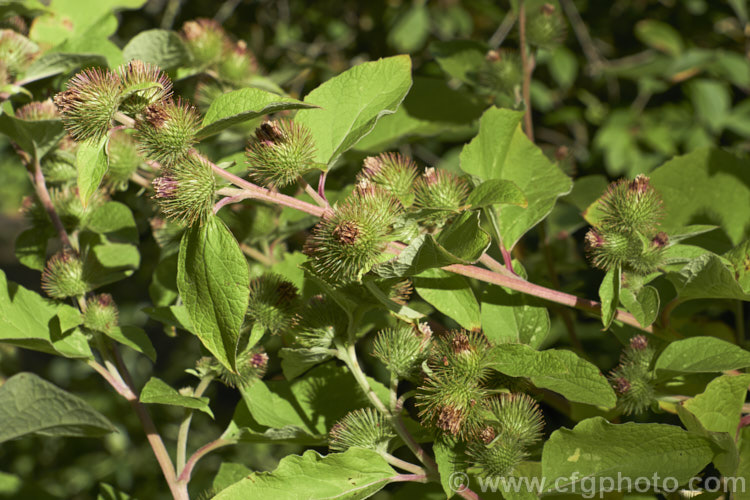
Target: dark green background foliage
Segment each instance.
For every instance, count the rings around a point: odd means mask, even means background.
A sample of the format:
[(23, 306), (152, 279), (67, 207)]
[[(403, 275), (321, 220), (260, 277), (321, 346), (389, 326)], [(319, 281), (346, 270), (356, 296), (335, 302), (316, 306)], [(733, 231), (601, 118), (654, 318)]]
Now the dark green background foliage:
[[(16, 238), (30, 225), (18, 209), (33, 189), (7, 135), (23, 146), (13, 128), (12, 111), (29, 101), (53, 97), (83, 65), (108, 65), (113, 68), (134, 57), (157, 60), (175, 82), (175, 92), (207, 110), (197, 93), (204, 76), (190, 66), (178, 36), (146, 30), (178, 30), (189, 19), (213, 18), (255, 55), (260, 69), (254, 79), (221, 90), (250, 87), (286, 95), (250, 119), (206, 120), (200, 152), (236, 173), (243, 174), (243, 148), (265, 114), (305, 107), (299, 102), (322, 83), (363, 62), (409, 53), (413, 83), (400, 107), (355, 144), (319, 151), (318, 163), (338, 162), (326, 181), (331, 202), (350, 193), (365, 156), (396, 150), (419, 163), (485, 181), (467, 203), (495, 217), (503, 240), (530, 282), (582, 297), (601, 298), (607, 327), (620, 303), (643, 325), (656, 322), (658, 333), (648, 337), (660, 354), (648, 375), (675, 386), (664, 394), (696, 397), (677, 412), (675, 398), (666, 397), (638, 415), (620, 415), (610, 383), (600, 375), (617, 367), (622, 348), (639, 329), (616, 321), (605, 332), (596, 316), (443, 271), (405, 251), (398, 263), (377, 267), (378, 278), (413, 277), (416, 292), (401, 316), (425, 314), (446, 328), (480, 328), (492, 344), (506, 344), (494, 351), (493, 368), (510, 377), (528, 377), (544, 412), (546, 445), (533, 447), (525, 472), (555, 478), (571, 473), (563, 466), (574, 449), (620, 439), (635, 443), (623, 455), (602, 455), (607, 462), (639, 464), (647, 472), (666, 462), (678, 463), (672, 475), (696, 473), (713, 460), (707, 474), (750, 475), (750, 436), (743, 430), (739, 448), (733, 443), (747, 384), (746, 377), (716, 377), (720, 372), (750, 367), (747, 350), (750, 246), (750, 33), (747, 4), (744, 0), (553, 1), (564, 20), (566, 35), (559, 43), (537, 49), (530, 93), (536, 148), (521, 132), (523, 102), (519, 80), (509, 84), (488, 73), (487, 51), (499, 49), (501, 57), (512, 61), (519, 44), (515, 1), (305, 1), (53, 0), (44, 3), (0, 0), (1, 26), (22, 30), (48, 53), (87, 54), (51, 75), (43, 65), (24, 87), (0, 86), (4, 101), (0, 122), (0, 265), (8, 280), (40, 293), (39, 272), (45, 260), (32, 252), (19, 264)], [(43, 348), (21, 349), (22, 342), (0, 343), (0, 382), (20, 372), (31, 372), (84, 400), (94, 409), (80, 428), (17, 439), (3, 434), (3, 393), (0, 397), (0, 498), (108, 498), (103, 482), (138, 499), (170, 498), (135, 412), (83, 363), (48, 353), (64, 348), (45, 340)], [(189, 445), (191, 451), (227, 431), (242, 440), (205, 457), (196, 468), (189, 488), (194, 499), (230, 485), (252, 471), (273, 471), (284, 456), (306, 467), (328, 451), (324, 433), (350, 409), (340, 401), (360, 394), (352, 376), (331, 360), (290, 385), (284, 381), (297, 360), (281, 336), (264, 337), (270, 361), (264, 381), (241, 393), (216, 382), (209, 390), (210, 410), (201, 399), (169, 405), (147, 405), (164, 439), (173, 444), (186, 405), (204, 411), (195, 415)], [(156, 210), (144, 188), (132, 182), (110, 196), (133, 211), (134, 223), (113, 204), (99, 215), (105, 221), (124, 220), (118, 242), (117, 274), (98, 290), (115, 296), (128, 347), (121, 350), (139, 388), (156, 375), (176, 389), (196, 382), (186, 371), (207, 351), (187, 330), (185, 309), (170, 310), (184, 281), (194, 262), (177, 259), (179, 240), (157, 245), (149, 223)], [(595, 270), (585, 261), (585, 229), (600, 222), (591, 207), (613, 179), (647, 174), (666, 206), (662, 228), (675, 243), (661, 274), (648, 276), (651, 286), (620, 289), (619, 272)], [(190, 233), (185, 242), (235, 238), (272, 262), (271, 270), (296, 283), (307, 300), (317, 289), (299, 268), (306, 234), (317, 219), (285, 208), (279, 216), (270, 205), (247, 201)], [(497, 235), (485, 220), (480, 230), (475, 210), (455, 219), (449, 229), (419, 241), (446, 264), (473, 263), (493, 239), (488, 253), (501, 262)], [(444, 489), (435, 484), (388, 485), (375, 498), (442, 498)], [(369, 376), (387, 385), (388, 371), (372, 355), (373, 334), (359, 341), (360, 360)], [(267, 388), (305, 400), (306, 416), (285, 407), (269, 413), (253, 404), (272, 400)], [(392, 59), (383, 81), (395, 94), (410, 87), (402, 59)], [(242, 285), (269, 268), (251, 257), (249, 278), (238, 251), (233, 276)], [(276, 444), (263, 433), (284, 418), (300, 432)], [(361, 333), (382, 329), (393, 322), (383, 310), (365, 313)], [(369, 457), (360, 450), (350, 450), (336, 467), (354, 473)], [(654, 457), (647, 443), (659, 437), (672, 440), (675, 455)], [(316, 134), (326, 137), (326, 116), (317, 130), (315, 108), (297, 115)], [(3, 309), (15, 292), (1, 280), (0, 328), (11, 330)], [(442, 474), (451, 467), (449, 453), (439, 442), (434, 448)], [(13, 381), (23, 392), (46, 383), (26, 375)], [(582, 461), (578, 470), (596, 475), (601, 464)], [(59, 313), (24, 296), (50, 319)], [(141, 259), (127, 257), (125, 246), (137, 243)], [(155, 399), (166, 397), (159, 383), (148, 383)], [(544, 2), (526, 1), (527, 12), (536, 12)], [(66, 356), (85, 357), (77, 349), (71, 340)], [(158, 356), (149, 361), (146, 335)], [(188, 309), (202, 300), (184, 296)], [(719, 403), (725, 420), (710, 413)], [(570, 382), (574, 371), (587, 382)], [(283, 471), (269, 482), (286, 480)], [(325, 103), (338, 97), (316, 95)], [(578, 341), (568, 335), (572, 323)]]

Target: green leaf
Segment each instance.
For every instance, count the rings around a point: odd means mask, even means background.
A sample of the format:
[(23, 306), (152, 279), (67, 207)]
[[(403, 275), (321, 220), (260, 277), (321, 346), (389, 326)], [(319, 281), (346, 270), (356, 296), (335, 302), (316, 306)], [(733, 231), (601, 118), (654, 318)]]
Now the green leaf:
[(6, 113), (0, 114), (0, 132), (6, 135), (22, 149), (34, 158), (41, 160), (43, 156), (52, 149), (57, 146), (58, 142), (64, 137), (65, 131), (61, 120), (49, 120), (27, 121), (16, 118)]
[(707, 438), (714, 444), (715, 452), (713, 462), (719, 471), (726, 476), (734, 476), (739, 464), (739, 453), (732, 434), (724, 432), (715, 432), (707, 430), (698, 418), (682, 405), (677, 405), (676, 408), (678, 416), (685, 427), (689, 431)]
[(654, 370), (661, 371), (691, 373), (704, 373), (719, 372), (750, 367), (750, 353), (738, 346), (714, 337), (693, 337), (672, 342), (662, 351), (655, 363)]
[(106, 483), (99, 483), (99, 492), (97, 496), (97, 500), (134, 500), (131, 496), (121, 491)]
[(412, 280), (415, 290), (421, 298), (441, 312), (454, 320), (462, 327), (468, 330), (480, 330), (482, 325), (479, 305), (468, 281), (464, 277), (438, 269), (428, 269), (413, 277)]
[[(561, 429), (554, 432), (544, 446), (542, 456), (542, 475), (546, 480), (546, 491), (569, 492), (596, 492), (601, 485), (611, 485), (616, 489), (619, 477), (623, 478), (619, 484), (627, 484), (624, 478), (629, 478), (631, 482), (642, 477), (652, 478), (655, 472), (663, 480), (668, 477), (676, 479), (681, 486), (699, 472), (712, 460), (714, 454), (710, 441), (702, 436), (686, 431), (676, 426), (661, 424), (641, 424), (637, 423), (611, 424), (600, 416), (582, 421), (573, 430)], [(660, 489), (668, 489), (659, 483)]]
[(750, 217), (750, 160), (738, 158), (722, 150), (703, 148), (673, 159), (654, 170), (650, 175), (652, 185), (660, 194), (664, 202), (665, 216), (662, 222), (662, 227), (669, 235), (674, 230), (694, 223), (719, 225), (735, 246), (750, 236), (750, 227), (746, 224)]
[[(258, 381), (241, 390), (243, 398), (254, 420), (261, 425), (278, 429), (286, 426), (297, 427), (312, 436), (324, 437), (334, 424), (352, 410), (370, 406), (368, 400), (346, 368), (336, 366), (335, 362), (329, 362), (313, 369), (303, 376), (292, 381)], [(384, 402), (388, 401), (388, 390), (380, 383), (368, 378), (379, 398)]]
[(97, 207), (86, 216), (85, 227), (90, 230), (104, 235), (111, 241), (119, 241), (136, 244), (139, 242), (138, 231), (134, 217), (132, 212), (128, 206), (122, 203), (113, 201), (109, 201)]
[(745, 374), (736, 376), (724, 375), (716, 378), (707, 385), (704, 392), (684, 402), (683, 406), (696, 416), (706, 430), (714, 432), (727, 432), (733, 437), (737, 431), (742, 413), (742, 408), (746, 398), (750, 375)]
[(735, 273), (721, 258), (714, 254), (708, 253), (697, 257), (691, 260), (678, 272), (667, 273), (667, 278), (673, 283), (680, 299), (685, 300), (707, 298), (730, 299), (750, 300), (750, 291), (746, 292), (735, 278)]
[(466, 202), (472, 209), (483, 208), (498, 204), (513, 204), (524, 208), (528, 206), (528, 202), (523, 193), (514, 182), (500, 179), (491, 179), (483, 182), (473, 189), (469, 195)]
[(30, 228), (19, 234), (15, 243), (15, 254), (20, 263), (32, 269), (41, 271), (45, 268), (48, 242), (49, 238), (53, 236), (50, 232), (41, 228)]
[(134, 350), (147, 356), (152, 362), (156, 362), (156, 352), (148, 336), (144, 330), (138, 327), (132, 326), (124, 326), (111, 329), (106, 335), (116, 341)]
[(504, 374), (514, 377), (528, 377), (535, 386), (557, 392), (570, 401), (605, 407), (609, 409), (616, 405), (616, 396), (609, 383), (596, 366), (580, 358), (572, 351), (556, 350), (535, 351), (532, 347), (522, 344), (502, 344), (491, 348), (490, 359), (492, 368)]
[(24, 82), (28, 83), (55, 75), (67, 73), (79, 68), (90, 67), (107, 67), (107, 59), (100, 54), (49, 52), (44, 54), (33, 62), (28, 68), (23, 78)]
[(331, 165), (345, 152), (371, 131), (380, 117), (394, 113), (411, 87), (411, 60), (406, 54), (361, 64), (327, 81), (311, 92), (304, 99), (305, 103), (320, 106), (321, 110), (301, 110), (296, 116), (296, 121), (306, 126), (311, 130), (317, 151), (316, 162)]
[(220, 492), (214, 500), (245, 500), (251, 498), (270, 498), (281, 499), (304, 498), (308, 500), (319, 500), (337, 498), (355, 500), (367, 498), (380, 490), (389, 483), (398, 480), (399, 474), (375, 451), (357, 448), (352, 448), (343, 453), (334, 453), (324, 456), (313, 450), (308, 450), (301, 456), (293, 455), (283, 458), (274, 472), (257, 472)]
[(207, 111), (202, 124), (202, 128), (198, 133), (198, 137), (208, 137), (234, 125), (262, 116), (286, 110), (318, 108), (313, 104), (305, 103), (289, 97), (282, 96), (256, 88), (243, 88), (219, 96), (211, 105)]
[[(439, 437), (434, 441), (433, 448), (440, 478), (440, 483), (447, 498), (452, 498), (455, 494), (455, 488), (460, 485), (456, 483), (455, 478), (464, 479), (468, 482), (468, 476), (465, 475), (465, 467), (462, 462), (466, 447), (465, 443), (449, 443), (444, 439)], [(470, 487), (469, 483), (464, 486)]]
[(10, 496), (15, 494), (17, 498), (20, 491), (23, 486), (23, 480), (19, 476), (0, 471), (0, 496), (4, 496), (13, 498)]
[(658, 292), (654, 287), (646, 286), (639, 290), (637, 294), (627, 287), (620, 290), (620, 300), (625, 307), (636, 319), (642, 327), (647, 327), (655, 321), (659, 310), (660, 301)]
[(79, 144), (76, 156), (76, 167), (78, 171), (77, 184), (81, 201), (84, 207), (88, 204), (88, 200), (98, 188), (108, 168), (108, 161), (106, 150), (107, 136), (98, 142), (87, 141)]
[(480, 227), (479, 212), (466, 212), (443, 230), (436, 240), (431, 234), (424, 234), (414, 238), (408, 246), (394, 259), (374, 267), (373, 271), (380, 276), (386, 278), (412, 276), (418, 274), (427, 269), (447, 266), (453, 264), (468, 264), (476, 262), (487, 249), (491, 243), (491, 236)]
[(214, 216), (201, 226), (194, 226), (185, 233), (181, 242), (178, 264), (177, 286), (190, 317), (195, 333), (207, 349), (227, 368), (234, 371), (236, 350), (240, 337), (240, 330), (248, 307), (250, 278), (248, 264), (235, 238), (223, 222)]
[(599, 295), (601, 303), (601, 319), (604, 326), (604, 330), (608, 329), (617, 313), (617, 307), (619, 304), (619, 299), (621, 284), (621, 271), (619, 263), (617, 266), (607, 271), (599, 289)]
[(144, 62), (155, 64), (165, 70), (175, 68), (184, 64), (190, 59), (190, 54), (177, 33), (172, 31), (157, 29), (151, 29), (139, 33), (131, 39), (123, 49), (123, 57), (126, 62), (133, 60), (140, 60)]
[(213, 414), (209, 406), (209, 398), (205, 397), (196, 397), (183, 395), (159, 378), (151, 377), (142, 389), (139, 400), (143, 403), (151, 403), (169, 405), (199, 410), (207, 414), (213, 418)]
[(572, 181), (555, 165), (549, 162), (541, 150), (530, 141), (522, 131), (520, 125), (524, 113), (492, 107), (485, 112), (480, 121), (479, 135), (463, 148), (460, 157), (460, 163), (462, 171), (476, 176), (484, 181), (495, 179), (511, 181), (523, 192), (528, 204), (527, 209), (520, 206), (504, 206), (496, 213), (505, 248), (511, 249), (524, 233), (546, 217), (552, 209), (558, 197), (569, 192), (572, 187)]
[(708, 129), (714, 133), (719, 133), (724, 127), (729, 115), (732, 101), (729, 85), (721, 81), (705, 79), (693, 79), (687, 85), (687, 92), (693, 105), (695, 111), (695, 115), (698, 120), (704, 122)]
[(430, 50), (438, 63), (445, 73), (452, 77), (473, 85), (477, 83), (477, 75), (479, 70), (485, 63), (485, 56), (488, 49), (486, 45), (481, 43), (469, 40), (452, 40), (444, 42), (436, 42), (430, 45)]
[(315, 347), (313, 348), (282, 348), (279, 352), (282, 370), (286, 379), (290, 381), (298, 377), (314, 366), (324, 362), (332, 358), (334, 351), (326, 348)]
[(677, 56), (683, 51), (684, 45), (681, 37), (676, 29), (666, 23), (650, 19), (646, 19), (638, 22), (635, 27), (635, 34), (638, 39), (648, 46), (672, 56)]
[(31, 434), (46, 436), (99, 437), (116, 430), (114, 426), (103, 416), (83, 400), (30, 373), (23, 372), (8, 378), (0, 388), (0, 420), (3, 424), (0, 428), (0, 443), (26, 435)]
[(515, 343), (527, 344), (536, 349), (540, 347), (548, 335), (550, 328), (550, 322), (548, 310), (543, 303), (528, 295), (497, 286), (488, 286), (484, 291), (481, 297), (481, 321), (484, 333), (492, 344)]
[(94, 287), (98, 287), (124, 279), (132, 275), (140, 264), (140, 254), (137, 246), (123, 243), (96, 243), (92, 237), (93, 233), (83, 233), (80, 239), (82, 248), (86, 249), (84, 267), (87, 281)]
[(13, 282), (7, 281), (5, 274), (0, 269), (0, 339), (0, 343), (5, 343), (52, 354), (57, 354), (73, 358), (93, 358), (86, 336), (79, 330), (74, 328), (82, 323), (80, 315), (76, 309), (66, 304), (59, 304), (46, 300), (39, 295)]
[(192, 325), (186, 306), (162, 306), (164, 307), (145, 308), (142, 310), (152, 318), (166, 325), (176, 327), (188, 332), (195, 333), (195, 329)]
[(391, 30), (388, 35), (388, 41), (391, 46), (395, 48), (398, 53), (410, 53), (418, 50), (423, 46), (429, 34), (430, 26), (429, 11), (426, 5), (422, 4), (414, 4), (404, 13), (397, 17), (397, 21)]
[(212, 489), (214, 495), (246, 477), (250, 475), (253, 471), (242, 464), (227, 462), (222, 462), (220, 466), (219, 470), (214, 478), (212, 485)]

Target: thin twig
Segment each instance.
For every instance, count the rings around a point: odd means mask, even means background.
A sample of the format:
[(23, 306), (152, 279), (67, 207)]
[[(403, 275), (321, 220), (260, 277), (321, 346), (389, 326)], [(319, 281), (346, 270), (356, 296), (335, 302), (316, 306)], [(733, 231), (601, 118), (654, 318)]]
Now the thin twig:
[[(140, 401), (138, 397), (129, 400), (137, 415), (141, 423), (143, 429), (160, 466), (163, 474), (173, 495), (176, 500), (188, 500), (187, 492), (181, 490), (177, 484), (175, 469), (168, 452), (160, 435), (148, 411)], [(136, 394), (135, 387), (131, 376), (116, 346), (112, 345), (112, 350), (115, 356), (115, 360), (123, 379), (134, 395)]]
[(72, 248), (71, 242), (62, 222), (55, 208), (48, 191), (42, 169), (38, 158), (34, 158), (33, 163), (32, 183), (35, 189), (36, 194), (50, 219), (57, 232), (63, 246), (67, 248)]
[(326, 199), (322, 196), (303, 178), (300, 176), (298, 179), (298, 183), (302, 186), (307, 194), (320, 206), (324, 208), (329, 208), (329, 205)]
[(181, 483), (188, 483), (190, 479), (193, 470), (197, 462), (204, 456), (214, 450), (230, 445), (235, 444), (237, 440), (217, 439), (210, 442), (200, 448), (191, 455), (177, 480)]
[(594, 76), (601, 72), (603, 65), (603, 61), (597, 50), (586, 26), (572, 0), (560, 0), (561, 6), (569, 20), (578, 41), (588, 62), (590, 74)]
[[(191, 423), (195, 410), (192, 408), (186, 408), (185, 412), (185, 416), (180, 426), (178, 433), (176, 456), (176, 473), (179, 475), (185, 467), (187, 446), (189, 431)], [(201, 379), (198, 385), (192, 395), (197, 398), (201, 397), (210, 384), (213, 379), (212, 375)]]
[(511, 30), (516, 20), (516, 14), (511, 10), (509, 10), (496, 30), (488, 41), (488, 46), (494, 49), (497, 49), (505, 39)]
[(266, 267), (270, 267), (274, 265), (274, 261), (270, 258), (258, 250), (244, 243), (240, 243), (240, 247), (244, 254), (253, 259), (266, 266)]
[(415, 474), (426, 475), (426, 473), (424, 469), (414, 464), (407, 462), (396, 457), (386, 452), (382, 452), (381, 455), (390, 464), (399, 468)]

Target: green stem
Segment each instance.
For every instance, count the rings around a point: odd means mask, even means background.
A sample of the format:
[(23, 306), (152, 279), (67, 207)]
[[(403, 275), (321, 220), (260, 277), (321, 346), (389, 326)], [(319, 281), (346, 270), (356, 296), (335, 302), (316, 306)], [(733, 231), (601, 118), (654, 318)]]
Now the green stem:
[(381, 456), (390, 464), (412, 473), (417, 474), (425, 475), (426, 473), (424, 469), (414, 464), (407, 462), (396, 457), (390, 454), (385, 452), (380, 452)]
[(202, 457), (211, 452), (222, 447), (228, 446), (236, 443), (238, 441), (231, 439), (217, 439), (206, 444), (191, 455), (182, 471), (177, 479), (180, 484), (187, 485), (191, 477), (192, 471), (197, 463)]
[[(176, 473), (180, 475), (185, 466), (186, 460), (186, 455), (189, 430), (195, 409), (186, 409), (184, 418), (179, 428), (178, 435), (176, 453)], [(212, 381), (214, 377), (208, 376), (201, 379), (193, 394), (194, 397), (201, 397)]]

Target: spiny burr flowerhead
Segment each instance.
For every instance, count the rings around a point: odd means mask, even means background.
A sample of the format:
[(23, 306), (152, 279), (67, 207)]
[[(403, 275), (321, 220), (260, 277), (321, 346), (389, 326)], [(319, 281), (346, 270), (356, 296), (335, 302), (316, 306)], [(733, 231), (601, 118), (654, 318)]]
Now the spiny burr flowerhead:
[(535, 12), (530, 12), (527, 17), (526, 32), (527, 39), (530, 44), (538, 47), (551, 49), (563, 42), (567, 34), (567, 24), (561, 12), (553, 5), (549, 3), (543, 5)]
[(532, 445), (541, 439), (544, 425), (543, 417), (539, 406), (532, 398), (525, 394), (502, 393), (499, 397), (493, 398), (489, 405), (488, 423), (492, 424), (501, 439), (516, 442), (525, 447)]
[(620, 264), (623, 271), (633, 273), (637, 275), (645, 275), (657, 270), (664, 260), (664, 254), (668, 241), (666, 233), (661, 232), (650, 239), (638, 233), (623, 233), (616, 230), (608, 230), (593, 228), (585, 235), (585, 249), (592, 264), (596, 267), (605, 270), (609, 270)]
[(163, 170), (163, 175), (154, 179), (152, 183), (155, 191), (154, 198), (160, 207), (162, 212), (168, 219), (190, 225), (197, 223), (202, 224), (212, 212), (215, 197), (216, 183), (211, 166), (201, 157), (194, 155), (188, 155), (178, 162)]
[(147, 158), (170, 166), (187, 156), (192, 146), (196, 141), (196, 135), (199, 129), (200, 117), (194, 107), (178, 98), (177, 102), (169, 100), (146, 107), (143, 111), (143, 115), (136, 120), (136, 137), (141, 153)]
[(16, 118), (28, 121), (54, 120), (61, 118), (57, 108), (50, 98), (44, 101), (33, 101), (19, 108), (15, 113)]
[(436, 337), (428, 363), (430, 368), (433, 372), (449, 378), (466, 381), (470, 383), (477, 383), (486, 380), (490, 374), (489, 360), (488, 356), (489, 344), (485, 336), (480, 332), (470, 332), (463, 330), (454, 330)]
[[(60, 187), (53, 187), (49, 188), (49, 192), (52, 203), (62, 222), (66, 230), (71, 231), (80, 227), (83, 223), (87, 214), (103, 204), (105, 200), (101, 193), (97, 192), (90, 198), (87, 208), (83, 207), (77, 187), (72, 187), (68, 185)], [(29, 199), (22, 205), (22, 210), (25, 214), (35, 226), (47, 225), (51, 223), (49, 216), (45, 208), (36, 199)]]
[(225, 44), (224, 52), (218, 67), (219, 76), (223, 79), (235, 84), (239, 85), (246, 81), (257, 73), (257, 63), (255, 58), (245, 42), (241, 40), (235, 43), (229, 42)]
[(117, 73), (121, 79), (124, 91), (124, 95), (120, 108), (125, 114), (133, 117), (140, 113), (147, 107), (169, 99), (172, 94), (172, 83), (168, 76), (157, 66), (137, 60), (134, 60), (117, 68)]
[(365, 408), (350, 412), (329, 430), (329, 448), (333, 451), (344, 451), (353, 447), (370, 449), (382, 452), (387, 452), (389, 443), (396, 435), (388, 419), (379, 412), (371, 408)]
[(344, 334), (346, 327), (346, 315), (336, 303), (323, 296), (314, 296), (297, 315), (292, 330), (295, 344), (303, 348), (329, 348), (337, 334)]
[(100, 294), (91, 297), (87, 300), (85, 312), (83, 314), (83, 322), (85, 327), (95, 331), (106, 333), (110, 333), (118, 324), (118, 309), (111, 295), (109, 294)]
[(494, 478), (501, 478), (508, 477), (521, 462), (527, 458), (528, 454), (524, 448), (520, 443), (509, 440), (499, 439), (489, 444), (473, 442), (467, 448), (467, 455), (470, 465), (478, 469), (478, 474), (483, 477)]
[(655, 401), (655, 388), (652, 374), (643, 366), (636, 364), (621, 364), (609, 374), (609, 379), (618, 396), (617, 407), (622, 413), (626, 415), (643, 413), (650, 407), (652, 402)]
[(296, 182), (301, 174), (313, 167), (315, 151), (312, 136), (308, 128), (289, 120), (265, 121), (255, 132), (256, 138), (249, 145), (246, 151), (250, 176), (258, 183), (272, 187), (283, 187)]
[(421, 365), (427, 359), (430, 349), (431, 333), (427, 334), (413, 325), (401, 324), (395, 327), (383, 330), (378, 333), (373, 346), (373, 355), (383, 362), (391, 373), (401, 379), (413, 379), (421, 370)]
[(65, 185), (75, 181), (77, 177), (77, 169), (75, 165), (75, 156), (68, 152), (64, 151), (52, 151), (44, 156), (42, 160), (41, 165), (45, 180), (48, 185)]
[(412, 160), (397, 153), (384, 153), (374, 157), (365, 158), (362, 171), (358, 175), (358, 181), (365, 179), (374, 185), (389, 193), (398, 200), (405, 207), (411, 206), (414, 200), (413, 187), (418, 173), (416, 164)]
[(265, 374), (269, 358), (261, 346), (257, 346), (251, 349), (247, 349), (237, 355), (236, 362), (237, 372), (231, 372), (213, 357), (206, 357), (200, 358), (196, 364), (196, 370), (201, 377), (212, 376), (221, 380), (225, 385), (235, 388), (241, 388), (249, 386), (253, 381), (262, 379)]
[(250, 293), (247, 317), (249, 322), (259, 325), (274, 334), (289, 330), (293, 326), (299, 306), (299, 294), (295, 285), (275, 273), (267, 273), (252, 280), (250, 284)]
[(599, 207), (602, 213), (601, 226), (607, 230), (615, 230), (625, 233), (640, 233), (644, 235), (649, 235), (655, 232), (664, 214), (662, 200), (658, 193), (650, 183), (649, 178), (642, 174), (630, 181), (624, 179), (610, 184), (608, 190), (600, 200)]
[(3, 28), (0, 32), (0, 61), (2, 61), (9, 75), (15, 77), (24, 72), (39, 51), (39, 49), (36, 44), (23, 35), (13, 30)]
[(341, 205), (325, 213), (306, 242), (304, 251), (310, 257), (313, 269), (324, 278), (336, 281), (345, 282), (357, 280), (379, 260), (389, 240), (389, 235), (399, 209), (398, 203), (388, 196), (384, 197), (376, 193), (366, 194), (356, 192)]
[(208, 66), (213, 64), (220, 60), (223, 54), (225, 45), (230, 42), (222, 26), (214, 20), (204, 18), (200, 18), (195, 20), (186, 22), (182, 28), (182, 38), (192, 57), (193, 63), (197, 66)]
[(521, 83), (522, 79), (521, 62), (520, 57), (516, 51), (506, 50), (491, 50), (486, 55), (484, 63), (480, 68), (477, 75), (477, 82), (488, 91), (492, 93), (501, 92), (511, 93)]
[(42, 275), (42, 288), (48, 296), (57, 299), (62, 299), (70, 297), (76, 297), (84, 295), (90, 288), (84, 277), (84, 263), (78, 255), (71, 251), (66, 250), (55, 254), (47, 263)]
[(132, 135), (123, 130), (118, 130), (111, 134), (110, 139), (107, 146), (108, 150), (108, 167), (106, 175), (107, 183), (116, 189), (125, 189), (132, 174), (136, 172), (138, 168), (143, 162), (143, 158), (138, 150), (137, 144)]
[(71, 136), (77, 141), (98, 140), (104, 137), (110, 129), (113, 116), (117, 112), (123, 90), (121, 81), (118, 76), (108, 70), (92, 69), (86, 69), (72, 78), (69, 82), (66, 90), (55, 95), (54, 101), (63, 117), (63, 122)]
[(432, 374), (418, 390), (416, 398), (416, 405), (419, 410), (419, 416), (423, 424), (433, 427), (450, 435), (464, 440), (477, 438), (484, 427), (484, 420), (485, 406), (490, 393), (483, 385), (442, 375)]
[(463, 206), (469, 191), (469, 186), (465, 180), (450, 172), (428, 168), (415, 184), (415, 207), (424, 211), (426, 220), (430, 225), (440, 225), (445, 222)]

